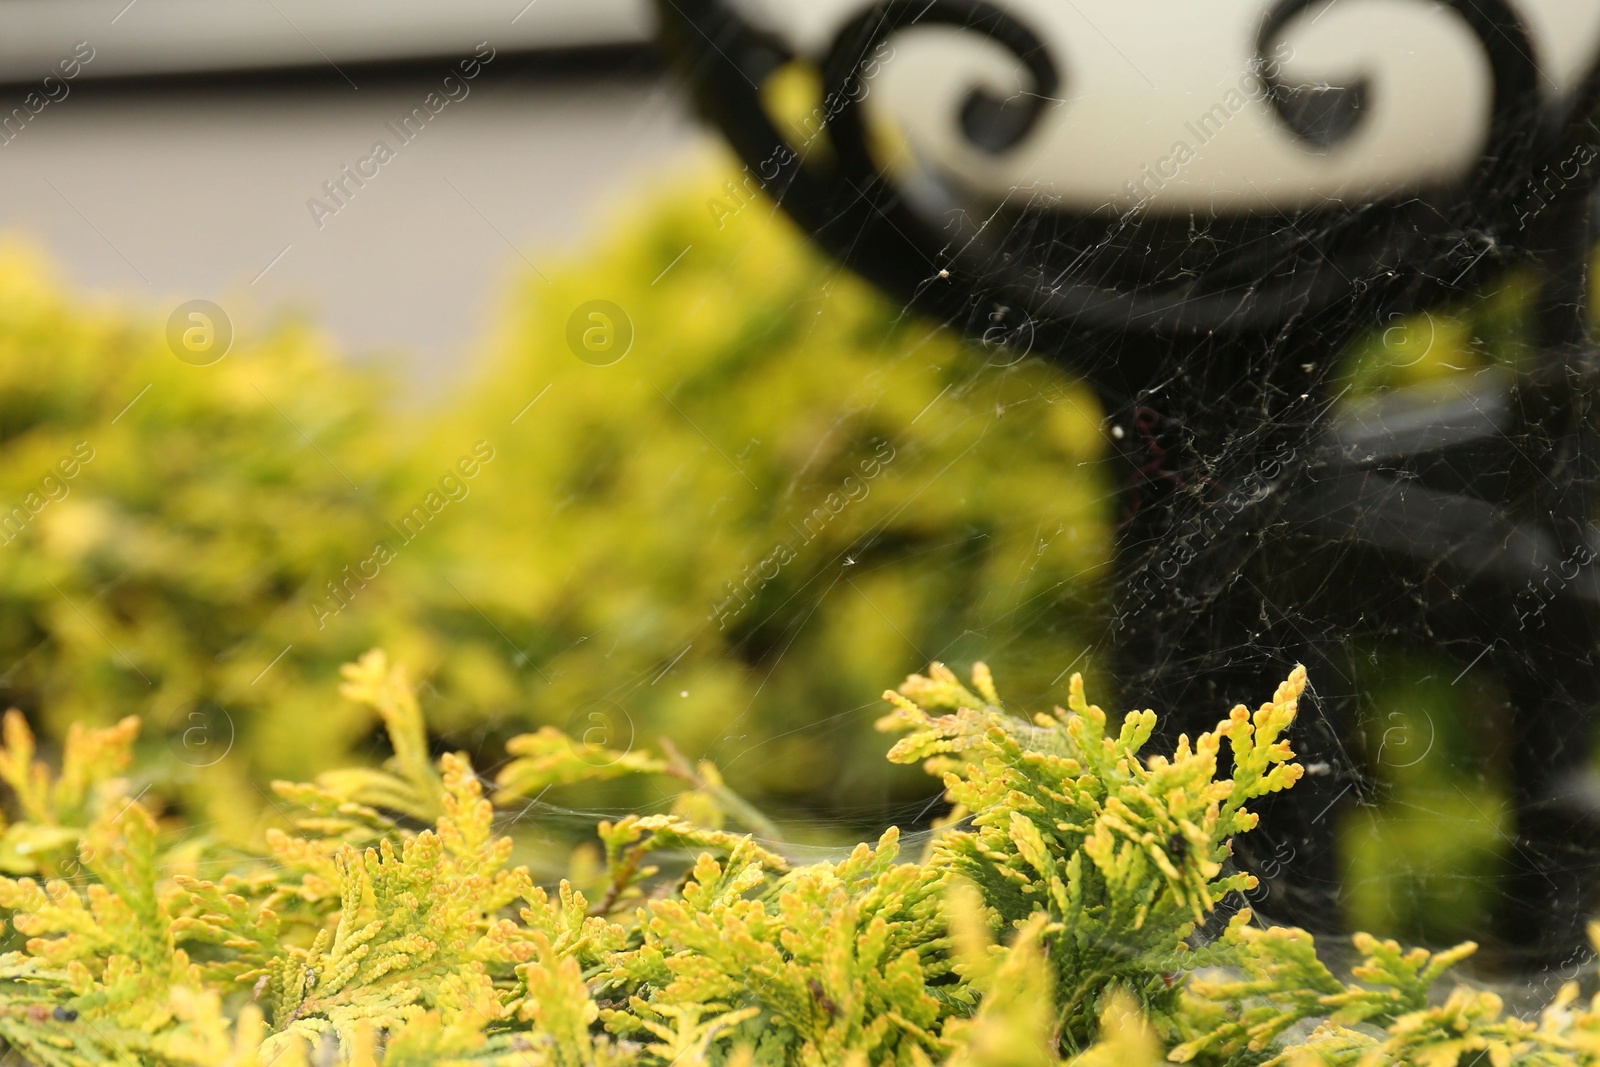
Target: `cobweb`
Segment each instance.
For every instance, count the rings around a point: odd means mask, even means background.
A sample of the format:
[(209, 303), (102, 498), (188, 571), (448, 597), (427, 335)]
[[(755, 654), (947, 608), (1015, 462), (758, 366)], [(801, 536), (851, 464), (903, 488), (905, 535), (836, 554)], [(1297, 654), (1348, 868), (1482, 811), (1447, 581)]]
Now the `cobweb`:
[[(905, 314), (931, 313), (975, 340), (997, 376), (1028, 360), (1055, 361), (1090, 377), (1107, 406), (1102, 429), (1119, 553), (1090, 652), (1115, 665), (1119, 707), (1153, 707), (1166, 717), (1164, 745), (1207, 728), (1232, 704), (1255, 705), (1297, 662), (1309, 666), (1313, 686), (1293, 741), (1308, 778), (1272, 803), (1238, 859), (1263, 882), (1248, 903), (1266, 917), (1338, 934), (1357, 921), (1426, 944), (1481, 940), (1488, 969), (1538, 977), (1515, 985), (1537, 1001), (1590, 961), (1581, 936), (1600, 862), (1600, 786), (1594, 777), (1594, 716), (1600, 708), (1600, 630), (1594, 623), (1593, 473), (1581, 384), (1589, 374), (1585, 264), (1593, 234), (1580, 197), (1567, 196), (1536, 231), (1551, 247), (1513, 248), (1496, 220), (1419, 198), (1328, 213), (1289, 211), (1240, 218), (1197, 210), (1156, 213), (1146, 201), (1090, 219), (1061, 212), (1059, 198), (1037, 182), (979, 194), (900, 143), (871, 155), (855, 107), (826, 104), (895, 29), (942, 5), (908, 5), (864, 28), (846, 68), (834, 56), (820, 63), (825, 120), (851, 191), (824, 212), (801, 169), (761, 187), (832, 251), (904, 301)], [(1008, 148), (1055, 99), (1053, 82), (1000, 16), (981, 22), (959, 28), (989, 33), (1034, 71), (1010, 94), (975, 90), (960, 117), (969, 140)], [(1276, 87), (1272, 102), (1306, 138), (1337, 141), (1363, 103), (1339, 86)], [(1209, 329), (1152, 329), (1141, 294), (1173, 294), (1224, 306)], [(1502, 158), (1480, 173), (1491, 198), (1511, 202), (1528, 176)], [(1136, 299), (1061, 306), (1084, 283)], [(871, 814), (926, 822), (929, 807)], [(1501, 144), (1509, 155), (1533, 149), (1514, 138)], [(897, 261), (877, 247), (905, 239)]]

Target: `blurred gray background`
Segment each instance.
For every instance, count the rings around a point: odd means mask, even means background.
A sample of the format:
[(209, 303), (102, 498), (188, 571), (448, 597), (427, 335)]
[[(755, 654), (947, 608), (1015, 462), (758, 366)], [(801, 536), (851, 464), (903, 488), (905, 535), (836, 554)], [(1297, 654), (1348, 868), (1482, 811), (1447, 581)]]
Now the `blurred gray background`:
[[(0, 0), (0, 120), (0, 230), (40, 244), (73, 285), (163, 305), (201, 297), (222, 303), (243, 331), (270, 315), (292, 312), (311, 315), (353, 356), (403, 359), (422, 388), (456, 376), (490, 332), (514, 271), (547, 264), (597, 234), (628, 195), (710, 155), (711, 143), (647, 49), (651, 23), (644, 0), (358, 0)], [(391, 130), (476, 52), (495, 55), (404, 148)], [(319, 226), (307, 200), (331, 202), (322, 186), (368, 154), (381, 137), (397, 154)], [(88, 50), (94, 54), (69, 81), (59, 64)]]

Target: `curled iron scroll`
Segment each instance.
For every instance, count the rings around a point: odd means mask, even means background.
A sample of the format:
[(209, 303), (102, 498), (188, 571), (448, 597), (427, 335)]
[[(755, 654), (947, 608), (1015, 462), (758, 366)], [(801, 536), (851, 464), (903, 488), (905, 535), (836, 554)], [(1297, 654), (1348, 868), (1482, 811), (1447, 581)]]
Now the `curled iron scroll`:
[[(1506, 191), (1528, 159), (1546, 156), (1553, 148), (1553, 131), (1542, 124), (1539, 105), (1541, 94), (1537, 50), (1523, 21), (1505, 0), (1446, 0), (1440, 7), (1453, 12), (1468, 25), (1484, 50), (1493, 90), (1493, 104), (1484, 152), (1474, 172), (1457, 196), (1457, 212), (1480, 211), (1506, 197)], [(1351, 85), (1289, 85), (1266, 61), (1295, 21), (1326, 5), (1327, 0), (1282, 0), (1266, 17), (1257, 40), (1257, 61), (1270, 91), (1268, 100), (1295, 135), (1322, 148), (1346, 134), (1359, 118), (1333, 103), (1342, 97), (1347, 106), (1359, 107), (1366, 95), (1363, 80)]]

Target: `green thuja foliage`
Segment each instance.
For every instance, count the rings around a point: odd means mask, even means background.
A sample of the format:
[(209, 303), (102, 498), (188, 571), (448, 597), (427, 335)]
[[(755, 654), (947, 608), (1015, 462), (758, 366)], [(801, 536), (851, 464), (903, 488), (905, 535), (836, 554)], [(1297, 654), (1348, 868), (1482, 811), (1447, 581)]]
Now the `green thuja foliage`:
[[(1305, 932), (1254, 926), (1247, 910), (1218, 913), (1254, 881), (1228, 865), (1234, 839), (1254, 827), (1253, 800), (1292, 786), (1301, 774), (1285, 739), (1306, 680), (1299, 670), (1255, 713), (1241, 707), (1167, 758), (1142, 753), (1156, 716), (1133, 712), (1114, 727), (1074, 678), (1068, 708), (1024, 719), (1006, 707), (981, 664), (967, 687), (941, 665), (901, 686), (879, 728), (901, 735), (889, 759), (922, 765), (942, 780), (952, 811), (913, 852), (893, 829), (839, 857), (802, 863), (780, 843), (727, 825), (758, 818), (710, 766), (691, 767), (675, 753), (613, 752), (547, 730), (518, 740), (491, 787), (462, 753), (426, 758), (420, 705), (405, 674), (375, 652), (346, 668), (345, 696), (380, 709), (395, 753), (386, 766), (273, 787), (287, 819), (247, 848), (222, 845), (164, 812), (162, 797), (115, 775), (134, 741), (134, 725), (74, 733), (57, 774), (35, 760), (26, 724), (10, 719), (1, 764), (11, 795), (10, 852), (40, 855), (37, 877), (0, 878), (0, 907), (20, 941), (0, 958), (0, 1036), (12, 1055), (38, 1067), (267, 1067), (798, 1065), (950, 1065), (954, 1067), (1144, 1066), (1170, 1060), (1221, 1065), (1452, 1065), (1474, 1055), (1521, 1067), (1600, 1063), (1600, 1003), (1581, 1009), (1569, 987), (1537, 1022), (1508, 1017), (1491, 995), (1461, 990), (1439, 998), (1436, 983), (1472, 946), (1435, 956), (1363, 936), (1353, 980), (1334, 976)], [(516, 859), (518, 837), (539, 822), (526, 794), (576, 784), (584, 770), (676, 784), (672, 810), (598, 822), (604, 869), (546, 886)]]

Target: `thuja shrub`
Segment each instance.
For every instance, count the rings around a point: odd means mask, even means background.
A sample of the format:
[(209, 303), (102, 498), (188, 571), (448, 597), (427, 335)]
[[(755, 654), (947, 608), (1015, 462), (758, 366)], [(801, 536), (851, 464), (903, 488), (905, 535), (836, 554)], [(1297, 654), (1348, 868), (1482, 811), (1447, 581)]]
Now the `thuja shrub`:
[[(1600, 1063), (1600, 1005), (1579, 1008), (1569, 987), (1537, 1023), (1506, 1017), (1493, 996), (1464, 990), (1433, 999), (1429, 991), (1471, 945), (1435, 956), (1362, 936), (1354, 982), (1335, 977), (1303, 931), (1260, 927), (1233, 904), (1253, 879), (1229, 866), (1233, 839), (1256, 825), (1251, 802), (1294, 784), (1301, 772), (1285, 739), (1306, 680), (1299, 670), (1255, 713), (1242, 707), (1168, 757), (1143, 754), (1156, 722), (1151, 711), (1125, 715), (1116, 729), (1074, 678), (1068, 708), (1024, 719), (1006, 708), (981, 664), (967, 687), (942, 665), (887, 694), (893, 763), (919, 763), (941, 780), (953, 810), (928, 838), (913, 845), (892, 829), (836, 859), (798, 863), (783, 843), (748, 832), (762, 818), (726, 788), (715, 768), (643, 751), (602, 754), (550, 727), (515, 739), (492, 784), (460, 753), (429, 759), (419, 703), (405, 674), (374, 652), (346, 669), (345, 696), (382, 714), (395, 754), (385, 766), (324, 774), (313, 784), (273, 786), (288, 819), (249, 849), (228, 848), (163, 813), (162, 799), (121, 776), (138, 723), (72, 732), (57, 773), (38, 762), (21, 716), (6, 718), (0, 777), (9, 787), (8, 845), (35, 873), (0, 881), (0, 904), (20, 945), (0, 957), (0, 1034), (14, 1056), (41, 1067), (105, 1064), (252, 1067), (256, 1065), (947, 1064), (994, 1067), (1024, 1064), (1452, 1064), (1478, 1054), (1499, 1065)], [(668, 809), (598, 823), (603, 862), (578, 861), (572, 878), (542, 886), (516, 857), (518, 832), (541, 817), (533, 798), (596, 774), (647, 776), (675, 788)]]
[[(975, 349), (883, 297), (810, 250), (781, 213), (756, 203), (731, 216), (707, 202), (724, 199), (718, 175), (629, 218), (579, 266), (518, 279), (511, 311), (491, 344), (489, 358), (415, 453), (418, 490), (432, 483), (470, 440), (491, 440), (498, 456), (468, 499), (449, 508), (397, 561), (395, 574), (426, 604), (430, 643), (391, 648), (426, 673), (437, 690), (435, 725), (449, 738), (494, 744), (535, 721), (589, 730), (586, 708), (631, 724), (640, 742), (662, 733), (734, 767), (746, 789), (823, 823), (922, 801), (915, 776), (884, 773), (860, 694), (935, 657), (971, 662), (983, 648), (1024, 694), (1044, 700), (1071, 667), (1092, 668), (1112, 538), (1113, 473), (1105, 469), (1101, 407), (1083, 384), (1038, 360)], [(598, 298), (612, 302), (631, 322), (633, 346), (618, 363), (598, 367), (574, 354), (569, 333), (573, 313)]]
[[(65, 294), (26, 248), (0, 246), (0, 701), (29, 715), (51, 748), (64, 740), (72, 724), (107, 725), (115, 707), (138, 712), (146, 722), (139, 763), (183, 777), (233, 744), (226, 770), (282, 767), (291, 774), (314, 751), (345, 753), (367, 728), (356, 715), (328, 718), (310, 678), (327, 678), (383, 635), (346, 629), (317, 644), (298, 641), (304, 628), (291, 609), (300, 591), (346, 561), (395, 481), (384, 442), (383, 377), (338, 365), (312, 330), (286, 322), (259, 336), (243, 336), (227, 358), (203, 369), (180, 362), (166, 346), (162, 320)], [(211, 820), (250, 822), (261, 801), (242, 774), (209, 776)], [(297, 644), (281, 675), (251, 684), (291, 641)], [(202, 724), (221, 728), (208, 738)]]
[[(1095, 641), (1094, 611), (1110, 550), (1110, 487), (1099, 464), (1099, 410), (1087, 388), (1036, 360), (1010, 368), (885, 300), (811, 251), (781, 216), (757, 206), (720, 219), (705, 204), (721, 187), (720, 173), (643, 206), (592, 252), (516, 280), (478, 374), (424, 411), (401, 407), (382, 371), (346, 369), (304, 325), (240, 330), (234, 352), (208, 368), (180, 363), (165, 346), (164, 316), (71, 298), (22, 250), (0, 252), (0, 506), (22, 505), (65, 457), (81, 469), (0, 551), (0, 695), (58, 745), (71, 722), (108, 726), (117, 708), (142, 715), (141, 762), (193, 780), (190, 800), (215, 824), (248, 826), (261, 808), (252, 777), (303, 777), (371, 754), (371, 715), (321, 701), (340, 665), (379, 643), (407, 660), (428, 688), (439, 745), (478, 749), (547, 723), (585, 731), (592, 704), (643, 742), (663, 733), (736, 765), (746, 789), (828, 824), (917, 799), (915, 776), (883, 774), (860, 693), (934, 655), (970, 661), (980, 642), (1036, 697)], [(633, 346), (621, 363), (600, 368), (575, 356), (566, 336), (573, 311), (597, 297), (615, 302), (633, 321)], [(220, 774), (193, 775), (232, 743)]]

